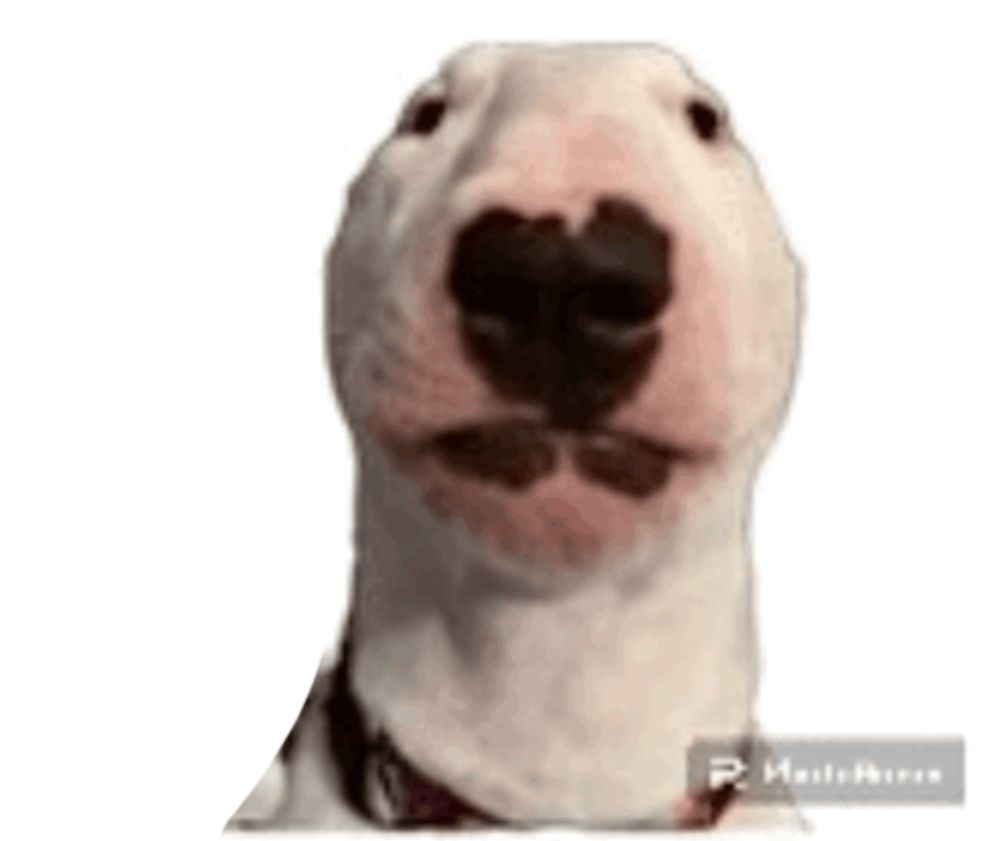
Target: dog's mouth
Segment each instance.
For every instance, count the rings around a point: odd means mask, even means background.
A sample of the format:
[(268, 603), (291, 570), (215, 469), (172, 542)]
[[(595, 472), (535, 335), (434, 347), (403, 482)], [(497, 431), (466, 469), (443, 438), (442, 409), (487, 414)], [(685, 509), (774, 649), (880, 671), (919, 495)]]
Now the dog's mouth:
[(453, 473), (520, 492), (559, 470), (564, 462), (582, 479), (635, 499), (651, 496), (666, 486), (676, 464), (705, 458), (705, 453), (662, 443), (632, 432), (600, 427), (568, 430), (540, 421), (516, 419), (461, 425), (433, 435), (426, 442), (425, 449)]

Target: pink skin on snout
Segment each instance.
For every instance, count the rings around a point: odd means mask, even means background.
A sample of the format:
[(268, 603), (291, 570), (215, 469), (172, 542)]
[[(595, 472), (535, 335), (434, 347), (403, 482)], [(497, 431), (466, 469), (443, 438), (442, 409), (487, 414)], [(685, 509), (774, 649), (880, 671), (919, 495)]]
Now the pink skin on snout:
[[(399, 304), (391, 351), (376, 362), (380, 381), (368, 418), (372, 435), (392, 454), (398, 467), (418, 484), (429, 507), (443, 518), (458, 518), (479, 538), (516, 563), (524, 562), (578, 569), (591, 567), (618, 547), (627, 546), (650, 525), (662, 526), (676, 516), (699, 483), (711, 474), (725, 446), (733, 410), (725, 385), (732, 378), (727, 328), (731, 318), (725, 287), (695, 238), (651, 179), (638, 177), (623, 186), (624, 152), (589, 138), (578, 148), (580, 165), (564, 156), (533, 172), (548, 172), (559, 185), (579, 185), (562, 190), (509, 168), (452, 198), (415, 242), (405, 261), (412, 273), (406, 304)], [(446, 288), (448, 258), (457, 230), (485, 208), (503, 206), (530, 218), (553, 213), (563, 214), (573, 231), (580, 230), (601, 195), (625, 195), (671, 233), (673, 298), (658, 318), (663, 340), (649, 373), (634, 395), (600, 423), (693, 453), (694, 458), (675, 463), (663, 490), (639, 500), (581, 477), (569, 454), (570, 441), (555, 434), (559, 460), (556, 472), (519, 491), (454, 473), (424, 445), (435, 434), (466, 425), (517, 418), (541, 420), (541, 410), (527, 403), (515, 404), (498, 396), (462, 352), (459, 313)]]

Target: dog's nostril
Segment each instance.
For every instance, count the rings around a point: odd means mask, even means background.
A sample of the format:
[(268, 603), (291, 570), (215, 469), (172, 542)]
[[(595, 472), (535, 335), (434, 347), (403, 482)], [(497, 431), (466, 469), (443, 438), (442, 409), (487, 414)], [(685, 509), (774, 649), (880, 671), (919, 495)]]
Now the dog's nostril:
[(673, 290), (670, 272), (672, 241), (668, 233), (653, 222), (641, 208), (625, 200), (614, 198), (605, 198), (598, 202), (596, 212), (587, 224), (581, 237), (579, 260), (589, 279), (587, 315), (597, 319), (624, 324), (636, 324), (653, 319), (668, 302)]
[(567, 268), (564, 224), (558, 216), (546, 216), (532, 222), (510, 211), (500, 209), (486, 213), (462, 232), (456, 244), (448, 283), (451, 294), (464, 313), (471, 316), (486, 316), (507, 320), (513, 324), (528, 327), (537, 324), (549, 308), (550, 290), (543, 284), (560, 282)]
[(536, 285), (525, 281), (515, 275), (511, 277), (495, 277), (487, 275), (467, 278), (470, 282), (458, 284), (453, 288), (456, 299), (471, 325), (495, 332), (506, 329), (506, 335), (514, 328), (532, 329), (538, 326), (546, 307), (541, 299), (540, 290)]
[(589, 282), (585, 288), (585, 315), (593, 320), (626, 326), (638, 325), (654, 319), (667, 300), (669, 292), (666, 286), (650, 282), (646, 278), (631, 276), (608, 276)]

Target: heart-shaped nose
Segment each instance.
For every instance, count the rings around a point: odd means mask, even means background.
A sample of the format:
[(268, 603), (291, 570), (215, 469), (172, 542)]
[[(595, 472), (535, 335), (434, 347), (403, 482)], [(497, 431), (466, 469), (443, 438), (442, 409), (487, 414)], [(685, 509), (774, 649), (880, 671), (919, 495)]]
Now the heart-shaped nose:
[(671, 299), (670, 259), (671, 239), (641, 208), (623, 199), (600, 199), (592, 216), (579, 235), (571, 235), (557, 214), (528, 219), (508, 209), (490, 209), (463, 229), (457, 239), (448, 280), (450, 291), (462, 314), (464, 348), (490, 381), (504, 396), (547, 404), (555, 423), (579, 427), (632, 394), (647, 371), (660, 341), (654, 320)]
[(626, 328), (651, 321), (668, 301), (672, 290), (669, 275), (670, 237), (653, 223), (640, 208), (621, 200), (606, 199), (599, 202), (595, 214), (577, 238), (566, 233), (564, 221), (555, 214), (531, 220), (505, 208), (487, 211), (466, 227), (457, 239), (449, 281), (453, 297), (466, 315), (493, 317), (517, 328), (546, 331), (572, 329), (572, 321), (601, 323), (605, 329)]

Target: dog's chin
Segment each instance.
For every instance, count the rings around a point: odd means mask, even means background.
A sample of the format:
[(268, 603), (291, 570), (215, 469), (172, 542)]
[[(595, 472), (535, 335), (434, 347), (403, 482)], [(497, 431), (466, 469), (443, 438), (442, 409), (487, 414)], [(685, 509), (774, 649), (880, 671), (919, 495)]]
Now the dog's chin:
[(406, 442), (385, 440), (399, 468), (417, 484), (429, 508), (441, 519), (459, 522), (502, 568), (533, 568), (541, 574), (574, 575), (605, 567), (626, 556), (646, 532), (661, 527), (670, 501), (687, 482), (705, 454), (660, 441), (650, 436), (608, 428), (569, 429), (534, 420), (503, 419), (460, 424), (408, 437)]

